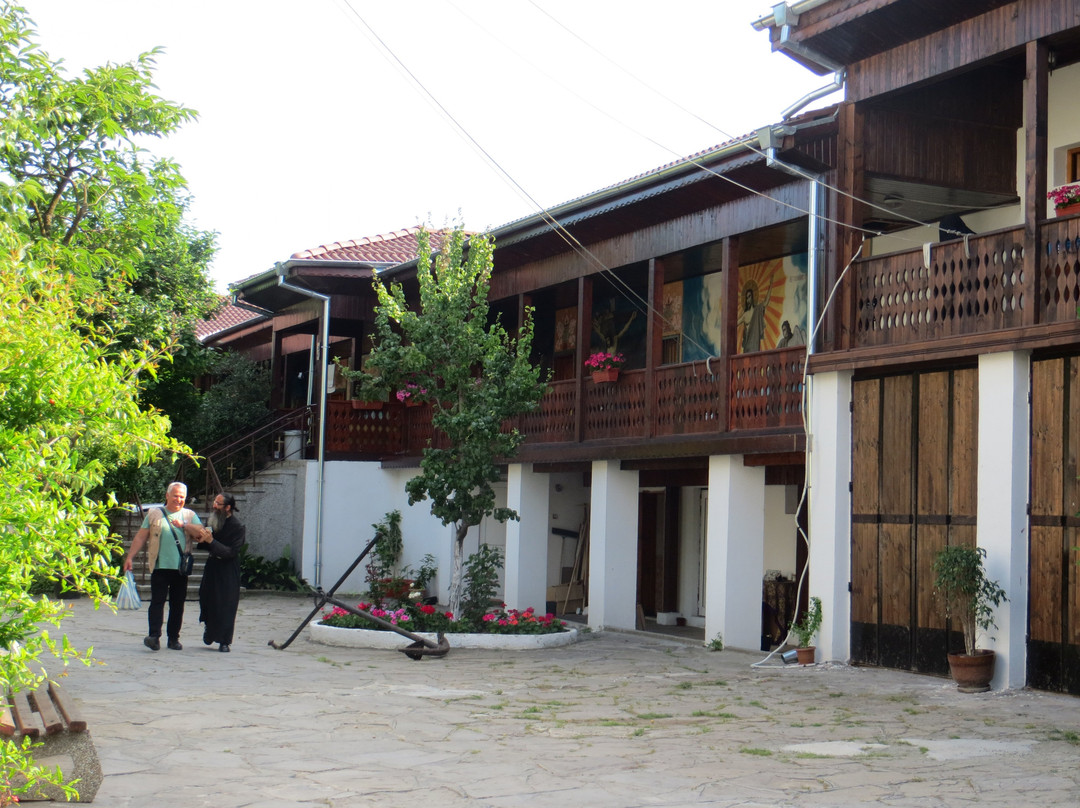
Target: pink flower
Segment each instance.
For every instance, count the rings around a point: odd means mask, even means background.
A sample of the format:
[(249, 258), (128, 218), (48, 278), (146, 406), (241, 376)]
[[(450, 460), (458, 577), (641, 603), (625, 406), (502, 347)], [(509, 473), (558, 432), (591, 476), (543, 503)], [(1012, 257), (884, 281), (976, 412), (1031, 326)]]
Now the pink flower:
[(488, 614), (483, 615), (482, 620), (485, 622), (489, 622), (493, 620), (495, 620), (495, 615), (490, 613)]

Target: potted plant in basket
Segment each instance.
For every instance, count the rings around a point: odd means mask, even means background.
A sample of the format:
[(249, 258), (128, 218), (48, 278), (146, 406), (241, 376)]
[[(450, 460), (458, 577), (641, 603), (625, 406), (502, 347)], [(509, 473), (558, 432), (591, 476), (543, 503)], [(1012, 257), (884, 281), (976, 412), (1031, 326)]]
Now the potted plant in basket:
[(797, 659), (799, 664), (811, 664), (815, 663), (816, 647), (811, 644), (820, 630), (823, 619), (822, 603), (819, 597), (813, 596), (809, 607), (801, 619), (793, 622), (790, 628), (791, 633), (797, 638)]
[(1047, 197), (1054, 203), (1056, 215), (1060, 216), (1069, 215), (1080, 211), (1080, 183), (1070, 183), (1054, 189), (1048, 192)]
[(963, 633), (965, 650), (963, 654), (948, 653), (950, 671), (961, 692), (981, 692), (989, 689), (995, 666), (995, 651), (976, 648), (977, 630), (987, 632), (996, 626), (993, 620), (993, 609), (1008, 599), (996, 581), (988, 580), (984, 568), (985, 549), (965, 545), (948, 545), (940, 550), (933, 562), (934, 584), (935, 590), (943, 599), (946, 617), (958, 620)]
[(625, 357), (620, 353), (609, 351), (599, 351), (590, 355), (584, 364), (592, 373), (593, 381), (597, 383), (612, 382), (617, 380), (620, 369), (625, 361)]

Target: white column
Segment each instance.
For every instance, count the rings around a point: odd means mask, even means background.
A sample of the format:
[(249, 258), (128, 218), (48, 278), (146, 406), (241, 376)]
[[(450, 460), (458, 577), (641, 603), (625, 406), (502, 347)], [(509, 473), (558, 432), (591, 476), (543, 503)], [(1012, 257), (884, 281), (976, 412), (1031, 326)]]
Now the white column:
[(538, 613), (543, 613), (545, 607), (549, 513), (549, 488), (547, 475), (535, 473), (531, 464), (510, 464), (508, 468), (507, 506), (517, 512), (519, 520), (506, 522), (505, 581), (505, 602), (509, 608), (524, 610), (532, 605)]
[(977, 545), (987, 551), (985, 562), (988, 577), (1001, 585), (1009, 600), (995, 611), (996, 630), (991, 631), (994, 641), (984, 637), (979, 642), (979, 646), (994, 648), (997, 654), (993, 689), (1023, 687), (1026, 679), (1026, 652), (1028, 565), (1027, 505), (1029, 494), (1029, 425), (1030, 355), (1026, 352), (1005, 352), (979, 356), (978, 509)]
[(844, 371), (815, 374), (810, 380), (809, 448), (806, 472), (809, 483), (809, 594), (822, 598), (824, 621), (817, 643), (817, 661), (847, 662), (850, 657), (850, 594), (851, 510), (850, 493), (852, 442), (850, 405), (852, 390), (852, 373)]
[(707, 557), (705, 642), (721, 637), (725, 646), (753, 650), (760, 649), (762, 584), (764, 559), (764, 502), (765, 476), (764, 467), (744, 467), (742, 455), (710, 456), (707, 538)]
[(637, 548), (639, 479), (638, 471), (621, 471), (617, 461), (594, 461), (592, 467), (591, 508), (589, 546), (589, 626), (595, 630), (610, 628), (634, 629), (636, 625)]

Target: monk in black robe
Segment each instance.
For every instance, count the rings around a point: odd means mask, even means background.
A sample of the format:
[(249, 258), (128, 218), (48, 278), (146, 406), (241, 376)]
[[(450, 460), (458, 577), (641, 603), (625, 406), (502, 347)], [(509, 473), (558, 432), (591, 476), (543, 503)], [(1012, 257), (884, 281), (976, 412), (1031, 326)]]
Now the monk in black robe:
[(238, 608), (241, 576), (239, 553), (246, 541), (246, 527), (235, 517), (236, 505), (233, 495), (223, 493), (216, 496), (213, 505), (213, 513), (208, 521), (209, 529), (200, 537), (198, 547), (209, 552), (199, 591), (200, 607), (200, 622), (204, 623), (203, 643), (208, 645), (218, 642), (220, 652), (229, 652), (233, 641), (236, 613)]

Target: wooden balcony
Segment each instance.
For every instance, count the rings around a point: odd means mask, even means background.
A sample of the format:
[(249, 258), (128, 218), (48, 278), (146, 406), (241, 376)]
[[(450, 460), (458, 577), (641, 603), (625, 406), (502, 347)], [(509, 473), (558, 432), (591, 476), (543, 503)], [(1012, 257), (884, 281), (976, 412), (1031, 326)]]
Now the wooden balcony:
[(1000, 230), (932, 246), (928, 266), (922, 248), (861, 260), (854, 265), (856, 308), (853, 349), (862, 349), (961, 339), (969, 346), (977, 345), (979, 336), (1056, 324), (1075, 323), (1080, 302), (1080, 215), (1039, 222), (1040, 238), (1045, 247), (1036, 273), (1025, 270), (1023, 227)]
[[(681, 436), (717, 436), (729, 432), (782, 431), (802, 435), (802, 380), (804, 348), (795, 348), (661, 367), (650, 373), (645, 370), (624, 370), (616, 382), (596, 384), (588, 376), (581, 381), (581, 403), (577, 399), (578, 379), (553, 382), (537, 410), (519, 419), (518, 427), (526, 436), (525, 447), (555, 444), (646, 443), (652, 439), (674, 440)], [(333, 458), (368, 459), (418, 455), (434, 439), (430, 406), (408, 407), (392, 399), (380, 410), (357, 410), (347, 401), (328, 401), (327, 454)], [(727, 380), (720, 371), (727, 368)]]

